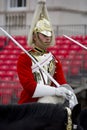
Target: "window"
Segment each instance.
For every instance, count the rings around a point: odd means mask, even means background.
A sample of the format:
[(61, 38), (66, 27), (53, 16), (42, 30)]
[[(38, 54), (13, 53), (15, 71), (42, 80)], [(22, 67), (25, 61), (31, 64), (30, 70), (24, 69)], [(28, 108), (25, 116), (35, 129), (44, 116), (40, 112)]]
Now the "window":
[(10, 0), (10, 8), (15, 8), (15, 7), (19, 8), (22, 7), (26, 7), (26, 0)]
[(20, 27), (18, 26), (23, 27), (24, 27), (26, 23), (26, 0), (8, 0), (8, 4), (7, 8), (8, 10), (10, 12), (5, 15), (6, 22), (6, 26)]

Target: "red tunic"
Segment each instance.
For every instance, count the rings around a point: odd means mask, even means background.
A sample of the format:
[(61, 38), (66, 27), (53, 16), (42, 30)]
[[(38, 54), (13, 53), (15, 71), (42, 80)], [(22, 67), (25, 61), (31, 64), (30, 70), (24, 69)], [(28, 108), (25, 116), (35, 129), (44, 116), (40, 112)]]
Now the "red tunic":
[[(17, 70), (20, 82), (22, 84), (23, 88), (20, 98), (19, 102), (18, 102), (19, 104), (31, 102), (36, 102), (38, 98), (32, 98), (33, 95), (37, 85), (37, 83), (34, 78), (34, 76), (32, 72), (31, 65), (32, 67), (32, 61), (30, 57), (26, 54), (22, 53), (19, 57), (17, 65)], [(56, 66), (55, 73), (53, 77), (60, 85), (63, 84), (67, 83), (66, 82), (62, 69), (62, 66), (59, 60), (59, 59), (56, 60), (59, 62), (56, 62)]]

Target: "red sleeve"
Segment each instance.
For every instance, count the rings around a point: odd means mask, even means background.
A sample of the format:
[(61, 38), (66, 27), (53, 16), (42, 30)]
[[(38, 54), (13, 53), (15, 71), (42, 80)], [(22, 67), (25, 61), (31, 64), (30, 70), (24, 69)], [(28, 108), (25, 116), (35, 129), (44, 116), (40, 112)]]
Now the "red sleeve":
[(23, 53), (19, 56), (19, 57), (17, 65), (17, 70), (20, 82), (22, 85), (24, 90), (26, 91), (32, 96), (35, 90), (37, 83), (34, 79), (34, 76), (32, 72), (31, 65), (32, 67), (32, 62), (30, 58), (30, 57)]
[(61, 62), (60, 63), (59, 59), (56, 59), (56, 68), (54, 76), (55, 79), (60, 85), (63, 84), (67, 83), (65, 78), (64, 75)]

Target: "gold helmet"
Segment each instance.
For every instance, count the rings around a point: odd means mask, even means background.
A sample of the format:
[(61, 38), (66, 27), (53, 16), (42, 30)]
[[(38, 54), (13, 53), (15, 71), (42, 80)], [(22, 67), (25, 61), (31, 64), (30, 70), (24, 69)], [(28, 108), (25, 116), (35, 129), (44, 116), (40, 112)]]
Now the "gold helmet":
[(38, 33), (38, 32), (43, 34), (47, 36), (52, 36), (51, 45), (54, 45), (55, 41), (54, 43), (55, 39), (54, 33), (49, 19), (49, 18), (46, 6), (45, 2), (46, 4), (46, 0), (38, 0), (38, 4), (36, 9), (34, 15), (32, 22), (32, 24), (29, 32), (28, 39), (28, 45), (31, 46), (34, 44), (33, 37), (33, 33)]
[(52, 31), (50, 23), (47, 19), (43, 18), (41, 18), (37, 23), (34, 29), (34, 32), (37, 33), (38, 32), (47, 36), (52, 36)]

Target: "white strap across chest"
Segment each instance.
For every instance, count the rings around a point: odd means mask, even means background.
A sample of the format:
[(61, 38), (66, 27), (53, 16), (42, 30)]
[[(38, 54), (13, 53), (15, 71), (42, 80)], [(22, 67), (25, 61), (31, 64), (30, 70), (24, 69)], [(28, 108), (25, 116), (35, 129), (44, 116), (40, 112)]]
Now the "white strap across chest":
[[(48, 64), (49, 64), (49, 63), (53, 58), (52, 59), (52, 54), (50, 52), (49, 54), (45, 54), (45, 57), (41, 58), (43, 59), (38, 62), (40, 65), (41, 66), (43, 67), (44, 66)], [(32, 65), (32, 72), (34, 72), (40, 69), (39, 68), (37, 65), (38, 64), (33, 64), (35, 65)]]

